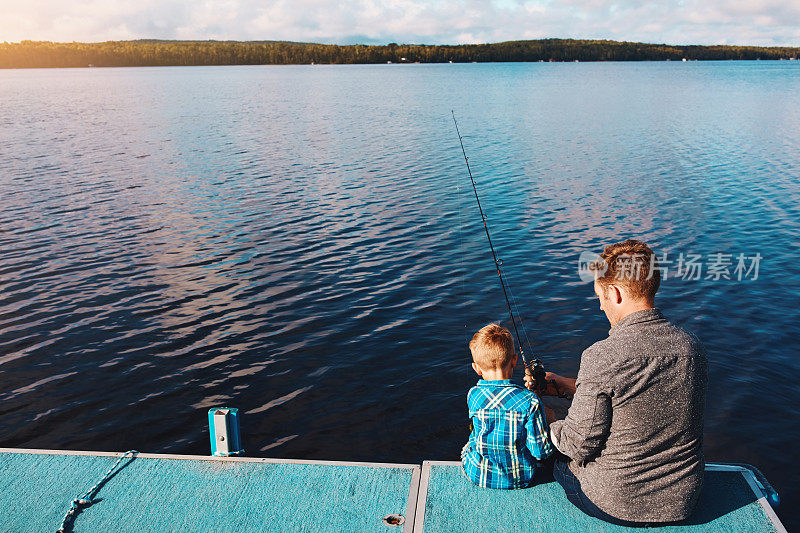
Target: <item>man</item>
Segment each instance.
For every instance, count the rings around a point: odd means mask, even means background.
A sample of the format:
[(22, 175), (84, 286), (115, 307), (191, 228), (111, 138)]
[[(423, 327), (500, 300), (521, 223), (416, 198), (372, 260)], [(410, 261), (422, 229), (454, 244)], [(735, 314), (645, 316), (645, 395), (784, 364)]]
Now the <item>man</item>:
[[(548, 373), (549, 385), (544, 394), (566, 393), (575, 396), (565, 419), (550, 424), (552, 443), (567, 459), (554, 462), (554, 476), (564, 489), (568, 499), (585, 513), (618, 525), (635, 526), (679, 521), (688, 517), (696, 504), (703, 481), (704, 465), (702, 442), (707, 373), (707, 363), (704, 348), (696, 337), (669, 323), (655, 307), (654, 298), (660, 284), (660, 273), (652, 250), (642, 241), (628, 240), (607, 247), (591, 268), (594, 272), (594, 290), (612, 327), (607, 337), (583, 351), (577, 380)], [(526, 371), (526, 386), (533, 388), (532, 377)]]

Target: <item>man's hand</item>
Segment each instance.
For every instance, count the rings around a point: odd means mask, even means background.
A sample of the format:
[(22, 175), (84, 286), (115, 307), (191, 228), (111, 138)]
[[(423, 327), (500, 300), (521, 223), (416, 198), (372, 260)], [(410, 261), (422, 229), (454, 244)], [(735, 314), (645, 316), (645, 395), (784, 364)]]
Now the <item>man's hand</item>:
[(524, 377), (525, 385), (528, 389), (533, 391), (541, 395), (545, 395), (558, 396), (560, 394), (574, 395), (576, 389), (575, 384), (575, 379), (567, 378), (551, 372), (545, 372), (545, 378), (548, 386), (542, 391), (536, 390), (532, 374), (528, 368), (526, 368)]

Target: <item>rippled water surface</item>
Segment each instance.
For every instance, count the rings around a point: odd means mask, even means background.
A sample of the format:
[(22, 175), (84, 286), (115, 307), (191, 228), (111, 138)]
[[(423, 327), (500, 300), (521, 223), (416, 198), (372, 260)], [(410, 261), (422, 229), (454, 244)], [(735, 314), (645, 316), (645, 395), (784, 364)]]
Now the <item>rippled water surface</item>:
[[(800, 64), (765, 62), (508, 64), (155, 68), (0, 71), (0, 446), (208, 454), (206, 410), (226, 404), (242, 410), (245, 446), (253, 456), (401, 462), (456, 458), (467, 435), (465, 393), (475, 380), (465, 344), (474, 329), (507, 316), (449, 112), (455, 110), (498, 250), (534, 352), (555, 372), (575, 374), (582, 349), (607, 335), (608, 324), (576, 272), (578, 254), (627, 237), (643, 238), (671, 260), (687, 254), (732, 254), (731, 280), (667, 278), (658, 301), (668, 318), (696, 333), (708, 347), (710, 365), (706, 446), (708, 459), (759, 465), (783, 496), (786, 526), (800, 525), (797, 461), (800, 365), (798, 355), (800, 282)], [(737, 255), (761, 256), (758, 273), (736, 280)]]

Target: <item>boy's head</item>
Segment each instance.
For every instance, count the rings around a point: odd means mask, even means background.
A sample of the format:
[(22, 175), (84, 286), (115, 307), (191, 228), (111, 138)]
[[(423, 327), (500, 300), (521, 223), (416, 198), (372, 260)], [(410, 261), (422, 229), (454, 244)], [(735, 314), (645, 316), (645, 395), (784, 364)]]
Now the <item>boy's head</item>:
[(517, 357), (515, 352), (513, 339), (509, 330), (497, 324), (492, 323), (485, 326), (475, 333), (469, 344), (469, 348), (474, 362), (473, 367), (480, 374), (485, 371), (502, 370), (515, 366)]

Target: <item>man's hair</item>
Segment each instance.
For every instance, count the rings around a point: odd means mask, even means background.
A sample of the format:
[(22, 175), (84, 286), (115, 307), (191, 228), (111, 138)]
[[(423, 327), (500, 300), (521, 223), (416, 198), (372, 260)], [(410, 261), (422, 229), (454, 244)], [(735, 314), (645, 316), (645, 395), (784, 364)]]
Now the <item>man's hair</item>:
[(635, 299), (653, 300), (660, 285), (661, 277), (660, 270), (653, 251), (646, 243), (632, 239), (606, 246), (599, 259), (595, 262), (589, 265), (590, 270), (594, 271), (596, 279), (605, 291), (610, 284), (619, 285), (625, 287), (630, 296)]
[(484, 370), (505, 368), (515, 357), (514, 344), (513, 339), (509, 330), (497, 324), (492, 323), (485, 326), (475, 333), (469, 344), (469, 348), (472, 354), (473, 360)]

